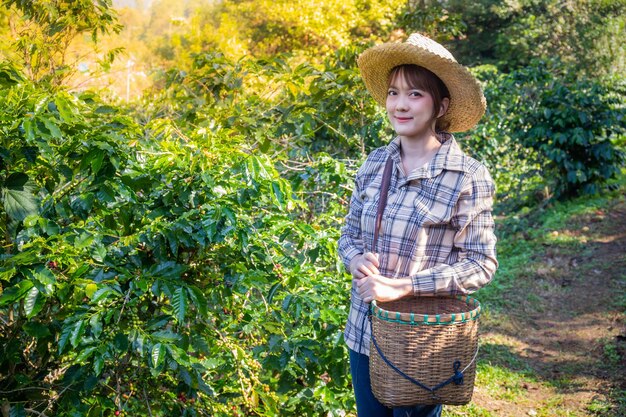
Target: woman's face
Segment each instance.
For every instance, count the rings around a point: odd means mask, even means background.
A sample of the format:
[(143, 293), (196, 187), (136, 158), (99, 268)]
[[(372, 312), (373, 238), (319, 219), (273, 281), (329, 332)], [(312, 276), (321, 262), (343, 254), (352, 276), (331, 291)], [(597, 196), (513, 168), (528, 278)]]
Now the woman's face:
[(402, 73), (398, 73), (391, 80), (388, 90), (386, 105), (387, 114), (396, 134), (407, 139), (417, 139), (429, 136), (434, 132), (436, 120), (433, 116), (434, 110), (434, 103), (431, 94), (421, 89), (411, 87)]

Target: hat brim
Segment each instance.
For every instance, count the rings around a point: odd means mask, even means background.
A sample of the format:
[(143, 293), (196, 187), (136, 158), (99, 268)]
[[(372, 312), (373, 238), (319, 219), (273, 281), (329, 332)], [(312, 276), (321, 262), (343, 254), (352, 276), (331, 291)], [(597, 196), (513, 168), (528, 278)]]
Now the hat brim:
[(444, 82), (450, 94), (450, 103), (446, 114), (442, 117), (442, 121), (449, 123), (448, 132), (460, 132), (468, 130), (475, 126), (483, 115), (486, 108), (486, 100), (477, 79), (464, 67), (455, 61), (424, 49), (405, 43), (386, 43), (371, 48), (365, 51), (359, 56), (357, 63), (366, 87), (374, 99), (385, 107), (388, 88), (389, 76), (393, 68), (400, 65), (411, 64), (422, 66), (435, 74)]

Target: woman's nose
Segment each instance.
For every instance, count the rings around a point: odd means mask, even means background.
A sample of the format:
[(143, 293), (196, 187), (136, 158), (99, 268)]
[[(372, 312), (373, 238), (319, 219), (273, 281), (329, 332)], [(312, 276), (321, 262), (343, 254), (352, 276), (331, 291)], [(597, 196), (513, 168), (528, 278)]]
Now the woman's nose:
[(408, 108), (406, 100), (402, 97), (400, 95), (397, 100), (395, 104), (396, 104), (395, 107), (397, 111), (406, 111)]

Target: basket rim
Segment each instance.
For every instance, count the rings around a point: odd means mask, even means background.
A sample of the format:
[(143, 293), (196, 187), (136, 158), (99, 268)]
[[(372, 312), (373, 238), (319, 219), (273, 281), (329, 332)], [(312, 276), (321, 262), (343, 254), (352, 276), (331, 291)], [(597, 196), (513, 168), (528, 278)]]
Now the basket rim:
[[(481, 310), (481, 306), (478, 300), (470, 296), (449, 296), (445, 297), (434, 297), (437, 298), (443, 298), (456, 299), (464, 302), (472, 310), (459, 313), (429, 314), (395, 312), (386, 310), (379, 306), (375, 299), (371, 303), (371, 312), (372, 316), (385, 321), (396, 323), (414, 325), (443, 325), (458, 324), (479, 319)], [(413, 297), (416, 298), (427, 298), (425, 297)]]

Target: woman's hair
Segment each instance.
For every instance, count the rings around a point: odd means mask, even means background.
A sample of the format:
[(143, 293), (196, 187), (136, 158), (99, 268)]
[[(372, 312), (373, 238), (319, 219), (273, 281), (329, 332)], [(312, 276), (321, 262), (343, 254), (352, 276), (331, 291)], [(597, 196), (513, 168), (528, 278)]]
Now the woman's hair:
[(450, 99), (450, 95), (448, 90), (443, 81), (432, 72), (425, 68), (414, 64), (405, 64), (394, 67), (391, 71), (388, 80), (388, 85), (398, 77), (402, 77), (411, 88), (422, 90), (428, 92), (432, 97), (434, 106), (431, 120), (437, 119), (435, 128), (438, 132), (447, 130), (449, 124), (437, 118), (443, 99), (446, 98)]

